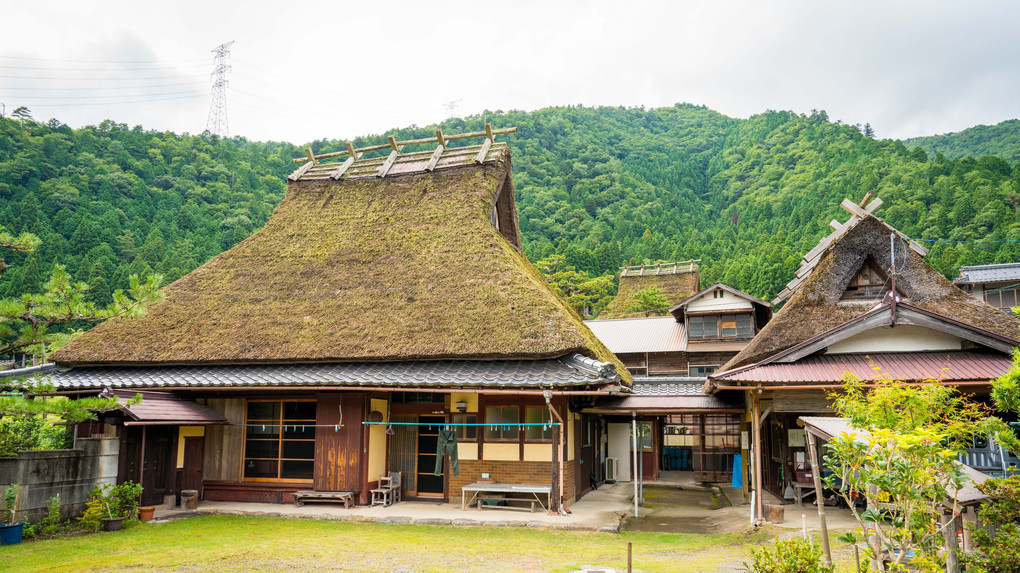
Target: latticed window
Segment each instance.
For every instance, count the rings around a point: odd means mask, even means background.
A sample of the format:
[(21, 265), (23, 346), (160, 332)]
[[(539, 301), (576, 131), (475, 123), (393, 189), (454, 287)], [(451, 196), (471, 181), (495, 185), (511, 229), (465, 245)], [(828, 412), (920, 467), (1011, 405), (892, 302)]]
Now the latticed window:
[(727, 338), (751, 338), (753, 334), (753, 325), (751, 315), (744, 313), (738, 314), (706, 315), (689, 316), (689, 340), (705, 340)]
[(879, 298), (883, 297), (885, 293), (889, 291), (889, 285), (885, 275), (870, 261), (867, 261), (858, 272), (848, 285), (842, 297), (843, 299), (866, 298)]
[(310, 480), (313, 476), (316, 423), (316, 403), (312, 401), (252, 401), (247, 402), (244, 450), (244, 479), (253, 481), (300, 480)]
[(485, 408), (485, 423), (487, 424), (485, 432), (485, 439), (494, 441), (501, 440), (509, 440), (518, 441), (520, 428), (519, 423), (519, 410), (517, 406), (490, 406)]

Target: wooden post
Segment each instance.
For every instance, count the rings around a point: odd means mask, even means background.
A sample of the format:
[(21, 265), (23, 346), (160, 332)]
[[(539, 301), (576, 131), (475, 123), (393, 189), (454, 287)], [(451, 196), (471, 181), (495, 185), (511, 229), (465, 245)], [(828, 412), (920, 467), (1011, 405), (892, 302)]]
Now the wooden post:
[(552, 458), (551, 487), (552, 494), (549, 510), (550, 514), (558, 514), (560, 510), (561, 500), (561, 494), (559, 484), (560, 462), (560, 443), (561, 425), (553, 424), (552, 449)]
[(820, 467), (814, 434), (809, 431), (807, 433), (811, 462), (816, 502), (820, 522), (823, 548), (826, 562), (826, 565), (831, 565), (832, 561), (828, 535), (822, 490), (820, 476)]
[(946, 551), (946, 569), (947, 573), (961, 573), (961, 565), (959, 559), (959, 544), (956, 529), (956, 521), (954, 513), (949, 515), (943, 515), (939, 522), (942, 524)]
[(754, 489), (756, 500), (756, 515), (755, 524), (761, 523), (763, 519), (762, 484), (761, 451), (760, 418), (760, 389), (752, 393), (752, 424), (754, 456), (753, 464), (754, 472)]

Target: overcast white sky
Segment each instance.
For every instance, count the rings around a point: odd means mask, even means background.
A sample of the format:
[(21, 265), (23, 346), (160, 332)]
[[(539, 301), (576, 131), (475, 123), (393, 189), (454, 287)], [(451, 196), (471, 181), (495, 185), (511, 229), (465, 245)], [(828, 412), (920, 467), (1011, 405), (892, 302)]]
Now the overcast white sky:
[(424, 125), (446, 118), (445, 102), (460, 100), (458, 115), (572, 104), (658, 107), (681, 102), (699, 103), (730, 116), (745, 117), (773, 108), (807, 113), (816, 107), (847, 123), (871, 123), (879, 137), (901, 138), (960, 130), (973, 125), (1020, 117), (1020, 41), (1016, 32), (1020, 3), (1009, 1), (745, 1), (582, 2), (513, 0), (504, 2), (264, 2), (135, 2), (21, 2), (0, 7), (0, 100), (8, 111), (25, 104), (39, 121), (54, 117), (75, 127), (107, 120), (154, 129), (198, 133), (205, 129), (211, 100), (212, 48), (233, 40), (227, 103), (230, 133), (256, 140), (283, 140), (299, 144), (322, 138), (344, 139), (413, 124)]

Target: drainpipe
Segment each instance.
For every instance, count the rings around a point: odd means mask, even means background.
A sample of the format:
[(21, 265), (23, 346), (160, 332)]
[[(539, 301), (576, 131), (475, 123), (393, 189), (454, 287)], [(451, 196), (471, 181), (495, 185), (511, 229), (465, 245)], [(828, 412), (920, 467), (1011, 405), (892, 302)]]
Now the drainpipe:
[(632, 411), (632, 418), (633, 448), (634, 452), (633, 456), (632, 473), (632, 477), (634, 485), (634, 517), (638, 518), (639, 490), (637, 469), (638, 457), (638, 438), (637, 429), (636, 412)]
[(565, 514), (563, 507), (564, 487), (564, 472), (562, 459), (562, 454), (564, 450), (566, 427), (562, 418), (557, 411), (551, 404), (552, 392), (547, 390), (542, 393), (543, 395), (551, 414), (560, 423), (559, 442), (558, 447), (555, 453), (557, 460), (560, 460), (558, 473), (559, 487), (559, 491), (558, 510), (561, 514)]

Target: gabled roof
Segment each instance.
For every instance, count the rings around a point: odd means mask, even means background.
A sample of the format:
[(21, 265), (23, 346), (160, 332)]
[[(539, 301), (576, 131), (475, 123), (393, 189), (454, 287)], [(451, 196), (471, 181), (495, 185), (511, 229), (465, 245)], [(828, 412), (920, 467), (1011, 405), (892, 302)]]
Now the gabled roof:
[[(833, 241), (823, 240), (824, 247), (808, 273), (803, 276), (785, 305), (758, 334), (747, 347), (722, 368), (720, 372), (758, 362), (837, 327), (871, 311), (876, 303), (840, 300), (848, 284), (869, 257), (881, 268), (891, 268), (890, 233), (898, 237), (896, 230), (872, 215), (866, 214)], [(901, 293), (903, 303), (946, 321), (968, 325), (1014, 343), (1020, 343), (1020, 321), (964, 293), (924, 261), (921, 252), (898, 242), (896, 291)]]
[(957, 284), (978, 284), (1016, 281), (1020, 282), (1020, 262), (1009, 263), (985, 265), (965, 266), (960, 268), (959, 275), (953, 282)]
[(719, 281), (710, 286), (672, 306), (667, 310), (679, 321), (683, 320), (684, 312), (688, 305), (697, 300), (705, 296), (714, 290), (720, 289), (730, 293), (739, 298), (745, 299), (759, 310), (764, 312), (766, 317), (771, 309), (772, 304), (737, 289), (724, 284)]
[[(145, 317), (130, 320), (112, 319), (91, 329), (52, 356), (61, 365), (181, 365), (412, 361), (417, 360), (539, 360), (579, 353), (616, 366), (628, 384), (630, 375), (508, 239), (518, 235), (509, 150), (502, 148), (483, 162), (414, 174), (334, 180), (330, 178), (292, 181), (281, 204), (260, 231), (162, 290), (166, 298), (151, 305)], [(490, 219), (496, 214), (500, 231)]]
[[(681, 262), (626, 267), (622, 267), (618, 293), (605, 310), (600, 313), (599, 319), (612, 319), (642, 316), (645, 313), (632, 311), (628, 308), (636, 303), (634, 296), (637, 292), (653, 287), (658, 287), (662, 295), (666, 297), (669, 305), (673, 305), (689, 297), (700, 290), (700, 270), (695, 259)], [(666, 314), (669, 307), (661, 309), (658, 314)]]

